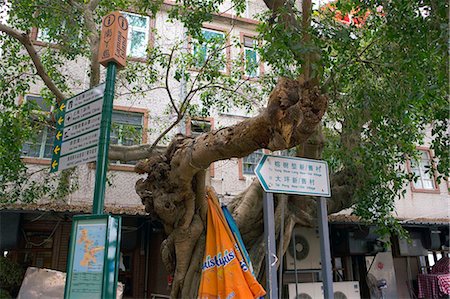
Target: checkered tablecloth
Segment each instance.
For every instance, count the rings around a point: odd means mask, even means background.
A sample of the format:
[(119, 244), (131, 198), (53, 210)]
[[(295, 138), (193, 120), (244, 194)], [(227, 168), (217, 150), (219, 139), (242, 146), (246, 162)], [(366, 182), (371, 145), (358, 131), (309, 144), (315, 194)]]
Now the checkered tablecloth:
[(441, 292), (447, 295), (450, 295), (450, 274), (442, 274), (437, 276), (439, 288)]
[(450, 294), (450, 274), (418, 274), (418, 298), (430, 298), (432, 299), (441, 297), (446, 294)]

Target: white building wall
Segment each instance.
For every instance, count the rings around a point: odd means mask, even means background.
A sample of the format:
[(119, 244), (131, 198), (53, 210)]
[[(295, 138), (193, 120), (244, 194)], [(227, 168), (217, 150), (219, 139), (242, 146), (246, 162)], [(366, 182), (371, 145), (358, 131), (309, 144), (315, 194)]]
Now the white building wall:
[(443, 181), (439, 186), (439, 193), (430, 193), (412, 192), (411, 188), (407, 186), (407, 193), (405, 194), (405, 198), (397, 200), (396, 205), (396, 210), (398, 217), (410, 220), (416, 220), (422, 218), (450, 218), (450, 195), (447, 183)]
[[(396, 202), (398, 217), (407, 219), (428, 218), (450, 218), (450, 197), (447, 182), (442, 182), (439, 186), (439, 193), (425, 193), (413, 192), (408, 186), (406, 196)], [(151, 143), (158, 135), (158, 127), (161, 123), (166, 124), (173, 119), (174, 115), (163, 115), (161, 112), (166, 110), (169, 100), (164, 90), (158, 90), (148, 93), (147, 97), (131, 97), (123, 96), (115, 99), (114, 105), (145, 109), (149, 111), (148, 126), (151, 130), (148, 134), (148, 139)], [(249, 186), (255, 177), (251, 175), (239, 176), (239, 159), (234, 158), (229, 160), (215, 162), (213, 166), (214, 170), (214, 176), (210, 177), (210, 183), (220, 195), (236, 195)], [(107, 178), (113, 185), (107, 187), (106, 196), (106, 204), (110, 204), (122, 206), (141, 206), (141, 200), (134, 191), (135, 182), (142, 176), (132, 172), (133, 167), (129, 166), (127, 171), (110, 171)], [(185, 31), (180, 22), (169, 23), (167, 13), (163, 11), (156, 16), (155, 25), (157, 32), (155, 43), (167, 50), (181, 38), (187, 39)], [(73, 194), (68, 199), (70, 203), (92, 202), (95, 177), (95, 169), (85, 165), (78, 168), (78, 173), (82, 174), (79, 181), (80, 189)], [(255, 24), (248, 22), (243, 22), (233, 18), (234, 11), (231, 9), (226, 13), (230, 15), (218, 17), (213, 24), (231, 31), (231, 37), (239, 39), (241, 33), (250, 34), (255, 33)], [(65, 65), (66, 71), (75, 79), (73, 89), (75, 93), (87, 89), (90, 81), (85, 72), (88, 66), (88, 60), (80, 59), (81, 60)], [(232, 112), (226, 114), (215, 112), (210, 116), (214, 119), (214, 128), (219, 128), (231, 125), (244, 120), (246, 116), (245, 112), (234, 109)], [(247, 10), (243, 16), (250, 17), (265, 9), (263, 1), (247, 1)], [(173, 88), (173, 96), (180, 99), (182, 84), (171, 79), (170, 84)], [(171, 135), (180, 132), (185, 133), (185, 127), (183, 122), (171, 131)], [(233, 47), (230, 55), (237, 58), (240, 53), (241, 49)], [(37, 92), (43, 85), (36, 85), (33, 89)], [(225, 3), (224, 7), (230, 7), (230, 3)], [(106, 71), (102, 70), (102, 79)], [(119, 88), (118, 93), (125, 92)], [(158, 118), (161, 122), (155, 122)]]

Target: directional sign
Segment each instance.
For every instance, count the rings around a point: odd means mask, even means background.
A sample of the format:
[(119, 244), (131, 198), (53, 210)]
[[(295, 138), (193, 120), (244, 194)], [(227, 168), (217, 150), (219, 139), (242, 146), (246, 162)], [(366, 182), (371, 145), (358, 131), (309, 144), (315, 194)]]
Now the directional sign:
[(65, 156), (59, 158), (59, 161), (57, 161), (58, 165), (57, 166), (59, 170), (65, 169), (76, 166), (76, 165), (83, 164), (96, 160), (98, 147), (94, 145), (94, 147), (82, 150), (78, 152), (72, 153)]
[(77, 137), (64, 142), (61, 145), (61, 151), (60, 155), (63, 156), (67, 154), (72, 153), (81, 149), (82, 149), (93, 146), (93, 145), (97, 145), (99, 137), (100, 130), (98, 129), (94, 131)]
[(81, 164), (96, 160), (97, 147), (100, 133), (100, 126), (102, 113), (103, 96), (105, 88), (105, 83), (83, 92), (67, 100), (63, 101), (57, 109), (56, 120), (56, 132), (54, 144), (52, 151), (51, 172), (54, 172)]
[(58, 131), (56, 138), (58, 139), (58, 133), (62, 133), (61, 134), (64, 140), (67, 140), (76, 137), (92, 130), (98, 129), (100, 126), (101, 118), (101, 114), (99, 114), (79, 122), (70, 126), (64, 127), (62, 131)]
[(270, 155), (264, 155), (261, 159), (256, 168), (255, 173), (259, 180), (263, 188), (266, 192), (279, 193), (288, 193), (292, 194), (331, 197), (328, 167), (326, 161), (289, 157)]
[(97, 99), (102, 98), (104, 93), (105, 87), (105, 83), (103, 83), (91, 89), (85, 91), (65, 101), (61, 106), (64, 104), (66, 107), (65, 111), (68, 112), (80, 107)]

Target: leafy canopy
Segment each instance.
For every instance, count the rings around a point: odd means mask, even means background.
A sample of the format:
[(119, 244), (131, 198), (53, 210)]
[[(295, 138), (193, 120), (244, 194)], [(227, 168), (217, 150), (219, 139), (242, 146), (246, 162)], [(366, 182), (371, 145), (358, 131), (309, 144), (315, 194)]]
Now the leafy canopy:
[[(300, 26), (302, 15), (289, 0), (280, 10), (263, 12), (258, 16), (258, 53), (269, 71), (256, 83), (242, 79), (242, 57), (233, 57), (229, 73), (222, 72), (225, 61), (224, 49), (229, 46), (240, 47), (238, 39), (228, 35), (229, 45), (221, 38), (206, 38), (202, 33), (202, 24), (213, 20), (224, 1), (176, 1), (177, 6), (162, 6), (162, 1), (101, 1), (92, 11), (96, 27), (88, 22), (89, 1), (14, 0), (9, 2), (9, 26), (28, 33), (31, 28), (45, 28), (47, 37), (58, 45), (38, 48), (48, 75), (66, 95), (77, 93), (74, 88), (78, 82), (73, 80), (65, 67), (68, 61), (89, 60), (92, 50), (89, 40), (93, 30), (98, 32), (101, 17), (113, 10), (125, 10), (134, 6), (134, 11), (154, 16), (162, 9), (168, 10), (169, 22), (182, 23), (186, 29), (185, 35), (168, 47), (163, 37), (154, 29), (155, 44), (147, 50), (146, 62), (130, 62), (118, 79), (118, 96), (134, 101), (157, 89), (164, 90), (173, 101), (155, 120), (160, 120), (159, 131), (167, 130), (167, 121), (175, 118), (178, 122), (186, 115), (206, 116), (214, 110), (225, 111), (236, 105), (250, 110), (263, 104), (279, 76), (296, 77), (304, 71), (305, 59), (312, 60), (312, 74), (330, 96), (329, 108), (323, 122), (326, 141), (323, 156), (330, 163), (332, 171), (338, 173), (344, 169), (354, 172), (356, 213), (365, 219), (374, 221), (386, 227), (395, 222), (391, 216), (395, 199), (404, 194), (406, 185), (415, 178), (405, 170), (405, 161), (417, 157), (416, 146), (424, 143), (425, 133), (430, 132), (434, 164), (439, 180), (449, 176), (448, 93), (448, 2), (435, 0), (417, 1), (398, 0), (392, 1), (359, 0), (338, 1), (326, 7), (315, 10), (312, 15), (312, 26), (306, 29)], [(20, 159), (21, 144), (32, 136), (37, 121), (29, 104), (18, 104), (17, 99), (30, 91), (32, 85), (40, 82), (29, 57), (18, 41), (1, 33), (0, 96), (0, 111), (1, 133), (0, 190), (28, 190), (30, 173)], [(208, 44), (208, 57), (201, 51), (191, 51), (186, 41), (187, 36), (200, 45)], [(173, 86), (165, 80), (168, 75), (170, 82), (185, 83), (185, 94), (177, 96), (170, 92)], [(32, 200), (33, 196), (15, 194), (13, 198), (2, 191), (0, 200)], [(237, 14), (245, 12), (245, 0), (232, 0), (232, 5)], [(55, 103), (55, 97), (45, 87), (40, 92), (49, 103)], [(37, 197), (47, 193), (48, 189), (31, 192)], [(342, 17), (348, 14), (354, 22), (342, 23)], [(93, 69), (87, 69), (85, 75), (89, 76)], [(310, 41), (305, 42), (305, 36), (311, 36)]]

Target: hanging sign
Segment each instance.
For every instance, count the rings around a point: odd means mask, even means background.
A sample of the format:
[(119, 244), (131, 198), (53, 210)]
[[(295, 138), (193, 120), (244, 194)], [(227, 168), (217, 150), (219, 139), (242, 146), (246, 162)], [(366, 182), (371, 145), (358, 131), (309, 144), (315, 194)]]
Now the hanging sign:
[(126, 63), (127, 38), (128, 36), (128, 21), (119, 11), (114, 11), (102, 18), (102, 28), (98, 55), (99, 63), (106, 67), (109, 62), (115, 62), (118, 67), (125, 67)]

